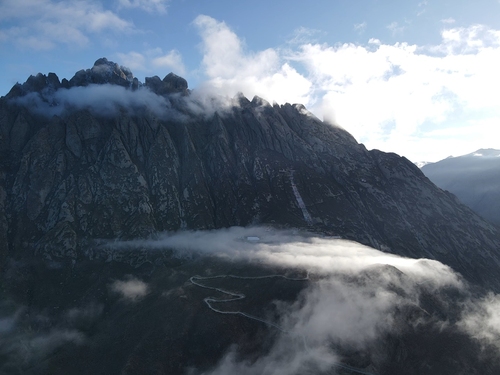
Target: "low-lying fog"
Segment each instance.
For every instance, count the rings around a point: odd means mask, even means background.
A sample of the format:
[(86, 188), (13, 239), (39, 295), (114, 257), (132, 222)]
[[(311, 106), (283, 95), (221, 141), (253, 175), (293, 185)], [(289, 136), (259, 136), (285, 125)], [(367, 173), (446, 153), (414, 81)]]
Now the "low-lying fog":
[[(195, 253), (215, 256), (233, 260), (249, 260), (275, 266), (307, 271), (314, 280), (295, 303), (281, 306), (282, 315), (280, 325), (285, 332), (275, 344), (269, 354), (252, 363), (238, 361), (236, 351), (230, 351), (211, 374), (298, 374), (313, 363), (317, 371), (327, 370), (340, 361), (331, 349), (331, 343), (357, 349), (367, 349), (386, 333), (395, 333), (401, 328), (395, 323), (397, 313), (407, 305), (421, 310), (423, 317), (440, 329), (449, 325), (488, 345), (493, 345), (500, 351), (500, 296), (491, 293), (479, 300), (473, 296), (463, 278), (447, 266), (435, 260), (406, 258), (383, 252), (355, 242), (340, 239), (299, 234), (295, 231), (289, 231), (258, 227), (248, 228), (234, 227), (222, 230), (182, 232), (161, 235), (158, 240), (115, 243), (117, 247), (142, 246), (153, 249), (170, 248), (175, 249), (178, 256)], [(432, 293), (446, 299), (449, 289), (460, 291), (464, 297), (460, 301), (448, 300), (442, 301), (444, 305), (450, 305), (450, 310), (460, 310), (459, 318), (453, 321), (443, 320), (430, 315), (420, 304), (420, 298), (423, 293)], [(425, 324), (419, 320), (410, 324)]]
[[(153, 240), (140, 240), (124, 242), (111, 242), (104, 245), (118, 251), (137, 248), (154, 252), (172, 249), (176, 258), (217, 257), (232, 263), (250, 262), (281, 270), (289, 276), (308, 277), (308, 283), (295, 302), (276, 301), (280, 320), (272, 322), (282, 328), (271, 349), (257, 360), (249, 361), (238, 356), (236, 347), (230, 348), (210, 374), (300, 374), (307, 370), (318, 373), (343, 366), (342, 358), (335, 348), (343, 347), (372, 353), (371, 363), (385, 360), (377, 343), (387, 335), (396, 335), (408, 325), (413, 329), (426, 326), (438, 331), (450, 330), (465, 335), (491, 352), (497, 353), (500, 349), (500, 296), (489, 292), (478, 297), (463, 278), (447, 266), (434, 260), (405, 258), (387, 253), (350, 241), (264, 227), (234, 228), (219, 230), (166, 233)], [(96, 305), (65, 311), (66, 325), (51, 330), (45, 335), (15, 331), (24, 307), (2, 304), (0, 311), (0, 357), (7, 362), (37, 361), (59, 346), (69, 342), (78, 345), (86, 340), (85, 335), (70, 322), (90, 316), (99, 316), (101, 307)], [(147, 281), (131, 275), (108, 284), (109, 291), (132, 304), (148, 295), (150, 288)], [(433, 311), (427, 309), (429, 295), (436, 297), (438, 307)], [(364, 369), (350, 369), (355, 372), (375, 373), (376, 369), (369, 367)], [(252, 274), (243, 274), (239, 266), (236, 276), (252, 277)], [(217, 314), (206, 305), (207, 314)], [(198, 276), (215, 276), (207, 272)], [(228, 301), (226, 310), (232, 310)]]

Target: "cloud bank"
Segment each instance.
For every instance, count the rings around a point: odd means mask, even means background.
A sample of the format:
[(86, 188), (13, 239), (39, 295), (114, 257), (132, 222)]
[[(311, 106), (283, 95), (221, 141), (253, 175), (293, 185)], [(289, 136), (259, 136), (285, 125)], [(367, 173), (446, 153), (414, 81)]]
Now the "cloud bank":
[(15, 103), (22, 105), (37, 113), (50, 117), (55, 115), (60, 116), (70, 111), (75, 110), (89, 109), (95, 114), (102, 116), (109, 117), (119, 115), (120, 111), (124, 111), (133, 114), (140, 110), (146, 110), (150, 111), (157, 116), (163, 118), (181, 116), (177, 111), (173, 110), (170, 102), (167, 98), (157, 95), (145, 87), (134, 91), (120, 86), (109, 84), (92, 84), (84, 87), (73, 87), (69, 89), (61, 88), (54, 92), (46, 92), (41, 94), (36, 92), (30, 93), (24, 96), (13, 99)]
[[(202, 39), (202, 67), (210, 85), (216, 90), (231, 96), (240, 91), (250, 97), (257, 95), (269, 101), (299, 103), (304, 104), (317, 115), (342, 126), (370, 148), (379, 148), (415, 158), (427, 156), (432, 160), (446, 158), (453, 149), (464, 154), (475, 148), (494, 147), (490, 137), (498, 138), (500, 134), (497, 125), (500, 114), (493, 90), (500, 84), (500, 73), (495, 64), (500, 58), (500, 31), (481, 25), (454, 28), (450, 22), (444, 23), (440, 43), (436, 45), (418, 45), (401, 42), (389, 45), (371, 37), (364, 46), (350, 43), (330, 45), (307, 40), (307, 35), (283, 48), (271, 48), (261, 51), (248, 51), (244, 43), (228, 25), (203, 14), (193, 21)], [(397, 34), (401, 27), (391, 23), (390, 29)], [(421, 151), (423, 141), (427, 148)]]
[[(219, 375), (232, 374), (297, 374), (310, 372), (319, 373), (326, 372), (346, 365), (342, 350), (368, 352), (370, 367), (349, 369), (355, 373), (376, 374), (376, 369), (371, 366), (383, 363), (387, 359), (377, 345), (385, 345), (383, 340), (389, 335), (397, 336), (423, 327), (434, 332), (447, 332), (453, 335), (461, 335), (480, 342), (485, 346), (498, 348), (495, 355), (500, 354), (500, 331), (495, 328), (500, 319), (499, 306), (500, 297), (492, 294), (478, 300), (460, 276), (447, 266), (434, 260), (405, 258), (387, 253), (350, 241), (299, 234), (293, 231), (280, 231), (262, 227), (246, 228), (235, 227), (224, 230), (184, 232), (166, 234), (153, 241), (114, 242), (111, 246), (148, 248), (152, 250), (174, 249), (179, 257), (214, 256), (234, 262), (248, 261), (269, 266), (273, 269), (300, 274), (308, 271), (311, 282), (294, 303), (277, 302), (280, 319), (271, 323), (278, 325), (282, 330), (269, 352), (255, 360), (242, 359), (236, 348), (232, 348), (215, 368), (205, 374)], [(436, 296), (440, 303), (426, 301), (429, 295)]]
[(239, 106), (237, 97), (229, 98), (209, 91), (201, 90), (192, 93), (188, 96), (182, 96), (175, 94), (164, 96), (155, 94), (147, 87), (143, 86), (136, 90), (132, 90), (121, 86), (110, 84), (91, 84), (87, 86), (73, 87), (69, 89), (61, 88), (55, 91), (46, 90), (41, 93), (31, 92), (24, 96), (11, 99), (13, 103), (26, 107), (31, 111), (49, 118), (53, 116), (63, 116), (76, 110), (89, 110), (92, 114), (102, 117), (113, 117), (118, 116), (122, 113), (133, 116), (141, 116), (149, 113), (163, 120), (188, 121), (188, 113), (194, 116), (210, 117), (216, 112), (223, 113), (234, 106)]

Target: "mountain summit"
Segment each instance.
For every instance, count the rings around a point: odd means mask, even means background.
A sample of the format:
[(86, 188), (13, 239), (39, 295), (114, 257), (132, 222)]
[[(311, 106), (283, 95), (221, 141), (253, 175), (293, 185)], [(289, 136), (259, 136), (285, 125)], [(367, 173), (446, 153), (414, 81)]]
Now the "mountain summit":
[(155, 93), (159, 95), (169, 94), (177, 92), (186, 93), (188, 88), (186, 80), (172, 73), (168, 74), (163, 80), (156, 76), (146, 78), (145, 83), (141, 83), (138, 79), (134, 77), (130, 69), (108, 60), (107, 58), (101, 58), (96, 60), (92, 68), (78, 71), (70, 80), (64, 78), (61, 82), (55, 73), (50, 73), (46, 75), (39, 73), (35, 76), (30, 76), (24, 84), (16, 83), (5, 97), (8, 99), (12, 99), (35, 93), (42, 94), (43, 96), (52, 94), (60, 88), (69, 89), (75, 87), (85, 87), (94, 84), (106, 84), (115, 85), (130, 89), (135, 90), (142, 86), (145, 86)]

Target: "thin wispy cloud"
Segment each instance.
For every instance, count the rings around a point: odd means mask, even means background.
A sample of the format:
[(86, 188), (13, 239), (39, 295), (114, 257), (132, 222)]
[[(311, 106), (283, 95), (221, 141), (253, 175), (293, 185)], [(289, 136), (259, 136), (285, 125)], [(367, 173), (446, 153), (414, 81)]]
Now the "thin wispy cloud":
[(354, 30), (358, 32), (358, 34), (362, 34), (366, 30), (367, 24), (366, 22), (361, 22), (363, 23), (354, 24)]
[(425, 13), (427, 9), (426, 8), (428, 3), (427, 1), (423, 1), (419, 3), (418, 6), (417, 16), (420, 16)]
[(0, 20), (11, 26), (5, 26), (1, 32), (0, 41), (11, 43), (15, 47), (39, 50), (51, 50), (62, 44), (74, 48), (81, 48), (90, 44), (93, 37), (106, 33), (131, 33), (137, 31), (133, 23), (122, 18), (116, 13), (103, 8), (100, 3), (83, 1), (23, 0), (19, 1), (8, 0), (0, 2)]
[(448, 18), (443, 19), (442, 18), (441, 23), (446, 24), (452, 24), (456, 22), (455, 19), (454, 19), (450, 17)]
[(153, 49), (150, 49), (143, 52), (131, 51), (127, 53), (117, 53), (117, 59), (120, 63), (134, 71), (157, 75), (162, 73), (166, 75), (170, 72), (172, 72), (178, 75), (183, 75), (187, 72), (180, 52), (174, 49), (167, 52), (165, 52), (160, 48)]
[(170, 0), (118, 0), (119, 7), (140, 9), (150, 13), (155, 13), (166, 14)]
[(318, 35), (323, 34), (320, 30), (308, 28), (302, 26), (296, 29), (295, 29), (292, 35), (286, 43), (294, 45), (298, 45), (306, 43), (315, 43)]
[(392, 22), (386, 26), (387, 29), (391, 31), (392, 35), (395, 36), (403, 33), (405, 29), (405, 27), (400, 25), (398, 22), (394, 21)]

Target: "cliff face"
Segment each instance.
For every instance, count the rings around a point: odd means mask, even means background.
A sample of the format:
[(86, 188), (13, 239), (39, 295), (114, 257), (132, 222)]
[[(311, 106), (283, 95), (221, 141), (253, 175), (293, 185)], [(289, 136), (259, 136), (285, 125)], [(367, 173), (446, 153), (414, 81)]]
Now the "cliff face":
[[(46, 258), (76, 260), (91, 256), (92, 240), (103, 239), (147, 237), (159, 231), (186, 229), (205, 229), (256, 224), (301, 227), (357, 241), (387, 251), (407, 256), (434, 258), (448, 264), (471, 280), (488, 284), (498, 289), (500, 237), (498, 231), (451, 195), (437, 188), (407, 159), (375, 150), (369, 151), (344, 130), (322, 122), (300, 105), (271, 105), (260, 99), (235, 98), (232, 106), (212, 107), (210, 112), (188, 92), (185, 80), (172, 74), (161, 80), (154, 76), (143, 85), (119, 67), (100, 58), (92, 70), (78, 72), (71, 80), (60, 83), (55, 75), (31, 77), (24, 85), (16, 85), (7, 96), (0, 99), (0, 242), (2, 257), (34, 253)], [(66, 95), (84, 87), (112, 89), (117, 86), (119, 95), (149, 94), (140, 107), (115, 106), (108, 112), (66, 101)], [(161, 101), (166, 114), (151, 109), (152, 99)], [(38, 107), (27, 107), (27, 103), (37, 103)]]

